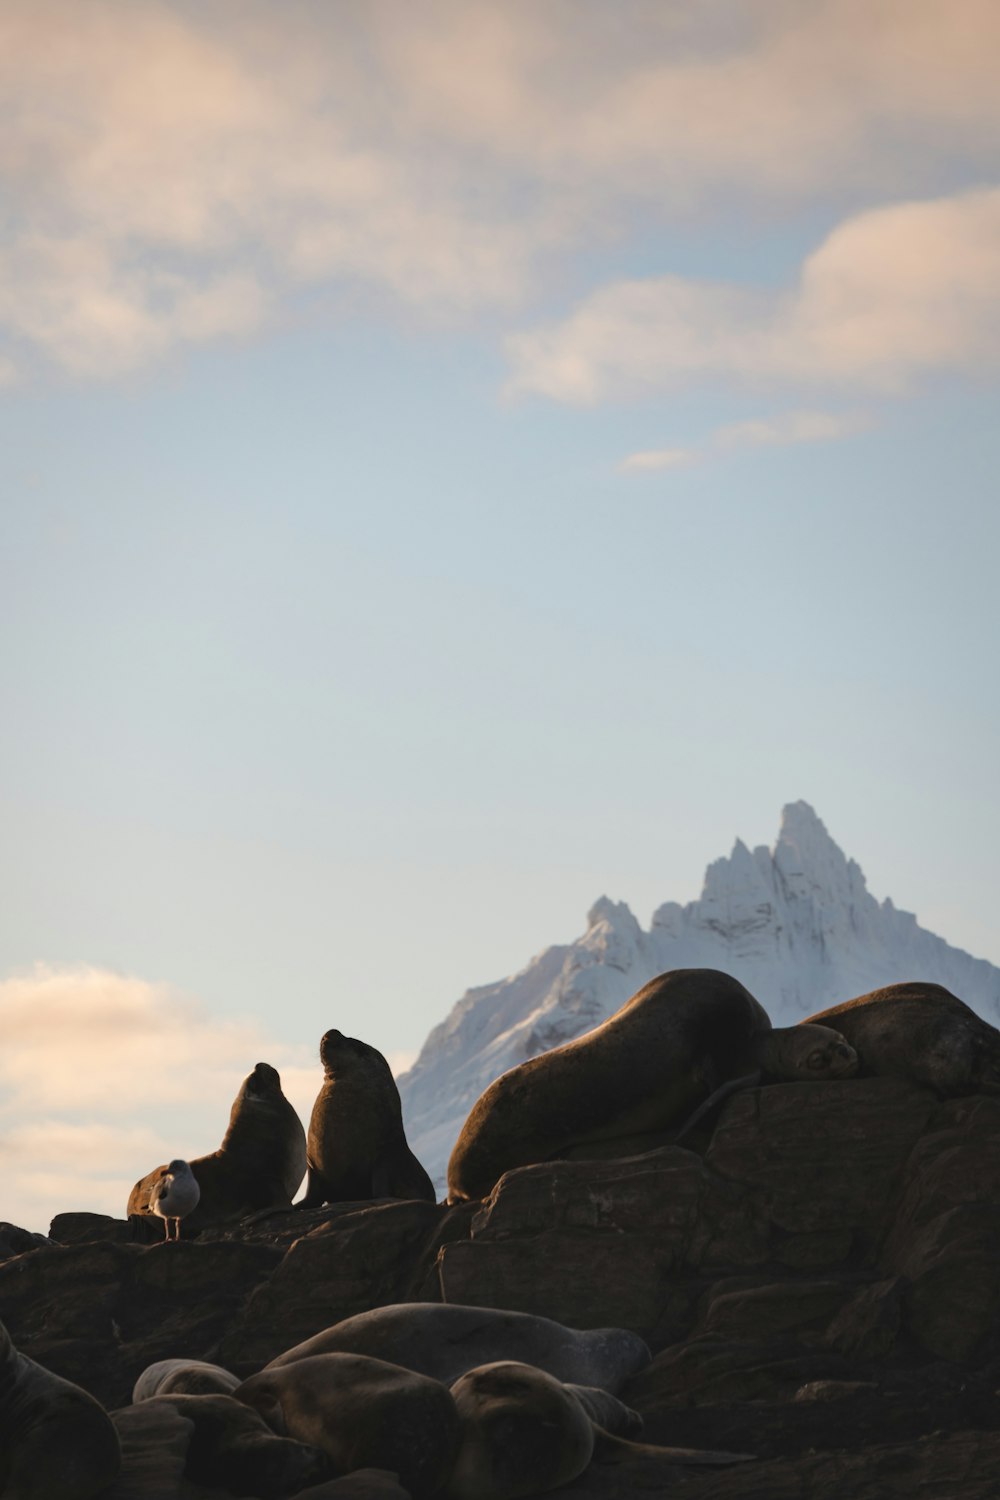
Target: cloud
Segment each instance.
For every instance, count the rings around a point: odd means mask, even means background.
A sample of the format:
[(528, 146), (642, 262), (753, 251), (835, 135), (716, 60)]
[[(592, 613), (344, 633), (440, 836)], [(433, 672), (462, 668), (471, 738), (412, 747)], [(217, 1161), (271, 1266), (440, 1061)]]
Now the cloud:
[[(637, 209), (660, 220), (760, 196), (813, 202), (834, 192), (936, 192), (956, 160), (967, 171), (990, 158), (1000, 111), (992, 62), (1000, 45), (1000, 11), (987, 0), (816, 0), (808, 6), (761, 0), (730, 8), (664, 5), (658, 0), (623, 0), (611, 20), (603, 7), (564, 0), (533, 7), (488, 0), (378, 0), (359, 8), (222, 0), (184, 9), (156, 0), (125, 6), (110, 0), (9, 0), (0, 11), (0, 184), (8, 208), (0, 270), (0, 324), (19, 369), (41, 358), (80, 376), (120, 373), (162, 358), (174, 347), (253, 333), (280, 317), (304, 288), (338, 287), (340, 310), (372, 297), (438, 317), (517, 308), (531, 295), (546, 258), (610, 242)], [(708, 287), (704, 300), (716, 307), (722, 292)]]
[[(576, 0), (551, 0), (543, 7), (514, 7), (497, 0), (436, 0), (410, 10), (392, 1), (373, 6), (379, 52), (402, 86), (396, 106), (414, 131), (531, 168), (555, 184), (599, 184), (620, 193), (660, 199), (665, 192), (685, 204), (719, 188), (814, 196), (836, 180), (885, 186), (899, 181), (900, 170), (925, 181), (949, 147), (974, 153), (985, 164), (994, 149), (987, 126), (1000, 120), (992, 59), (1000, 45), (1000, 14), (991, 1), (887, 0), (751, 0), (732, 6), (663, 5), (662, 0), (622, 0), (612, 16)], [(899, 149), (910, 138), (922, 149)]]
[(89, 967), (56, 969), (42, 966), (0, 984), (0, 1024), (5, 1040), (0, 1062), (0, 1154), (5, 1184), (4, 1214), (13, 1221), (44, 1230), (53, 1214), (73, 1208), (122, 1214), (134, 1180), (173, 1155), (195, 1156), (216, 1149), (226, 1128), (231, 1104), (244, 1077), (263, 1059), (280, 1069), (284, 1092), (307, 1122), (320, 1080), (319, 1064), (307, 1049), (285, 1045), (251, 1021), (212, 1018), (197, 1003), (166, 986)]
[(836, 412), (816, 410), (779, 412), (767, 418), (749, 419), (717, 428), (711, 435), (704, 450), (688, 447), (638, 451), (627, 456), (619, 465), (620, 472), (647, 472), (684, 466), (702, 461), (711, 449), (751, 446), (780, 446), (836, 440), (850, 436), (871, 427), (871, 416), (864, 411)]
[(667, 448), (669, 449), (639, 451), (626, 456), (619, 465), (621, 472), (644, 472), (661, 470), (686, 466), (696, 461), (698, 456), (695, 451), (687, 448)]
[(725, 426), (716, 430), (713, 441), (720, 447), (746, 446), (777, 446), (834, 440), (853, 435), (870, 427), (872, 418), (865, 412), (832, 412), (811, 410), (783, 412), (768, 418), (747, 420)]
[(557, 400), (582, 403), (721, 376), (743, 384), (808, 384), (862, 388), (883, 393), (904, 391), (922, 377), (945, 373), (971, 374), (995, 370), (1000, 362), (1000, 189), (990, 188), (930, 201), (899, 204), (855, 216), (837, 227), (803, 264), (795, 285), (778, 291), (734, 284), (701, 282), (674, 276), (619, 282), (596, 291), (563, 322), (516, 335), (507, 342), (514, 372), (508, 389), (538, 393)]
[(371, 139), (378, 114), (327, 34), (297, 35), (298, 51), (266, 8), (248, 7), (227, 31), (152, 2), (125, 8), (98, 0), (85, 11), (57, 0), (13, 1), (0, 20), (0, 84), (7, 101), (0, 178), (16, 211), (0, 262), (0, 322), (17, 349), (34, 350), (77, 375), (113, 374), (148, 363), (177, 345), (253, 331), (298, 287), (339, 279), (382, 288), (408, 304), (460, 307), (510, 299), (520, 286), (525, 256), (522, 225), (464, 202), (468, 187), (414, 166), (408, 152)]

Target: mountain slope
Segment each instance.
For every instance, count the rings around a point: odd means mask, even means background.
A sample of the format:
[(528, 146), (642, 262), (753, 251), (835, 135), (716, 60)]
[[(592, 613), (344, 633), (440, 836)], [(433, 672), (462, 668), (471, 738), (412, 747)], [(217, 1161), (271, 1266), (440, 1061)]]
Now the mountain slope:
[(588, 914), (586, 933), (574, 943), (547, 948), (514, 977), (468, 991), (428, 1037), (414, 1066), (399, 1081), (408, 1136), (415, 1152), (440, 1186), (452, 1145), (472, 1104), (494, 1077), (523, 1060), (569, 1040), (604, 1020), (646, 981), (667, 968), (714, 967), (735, 975), (764, 1005), (775, 1024), (790, 1024), (821, 1008), (888, 983), (918, 978), (943, 984), (995, 1025), (1000, 1021), (1000, 969), (957, 948), (919, 926), (914, 916), (870, 895), (858, 863), (845, 857), (809, 804), (800, 801), (785, 806), (775, 847), (750, 850), (738, 839), (730, 856), (709, 864), (700, 898), (684, 906), (671, 901), (658, 908), (646, 932), (625, 904), (600, 898)]

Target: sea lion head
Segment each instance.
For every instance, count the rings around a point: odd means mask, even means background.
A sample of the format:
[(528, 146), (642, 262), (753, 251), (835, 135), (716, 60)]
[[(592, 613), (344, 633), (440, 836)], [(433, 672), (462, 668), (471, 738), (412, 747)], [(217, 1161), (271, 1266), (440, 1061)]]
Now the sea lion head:
[(581, 1404), (559, 1380), (534, 1367), (511, 1361), (499, 1361), (470, 1370), (450, 1387), (462, 1424), (460, 1443), (447, 1492), (455, 1500), (500, 1500), (538, 1494), (568, 1482), (585, 1469), (593, 1453), (595, 1439), (593, 1423)]
[(268, 1095), (281, 1090), (280, 1076), (277, 1070), (265, 1062), (258, 1062), (253, 1071), (245, 1080), (242, 1092), (247, 1095), (256, 1096)]
[(320, 1059), (328, 1076), (335, 1079), (338, 1072), (342, 1073), (355, 1069), (359, 1064), (369, 1068), (374, 1067), (391, 1073), (387, 1062), (378, 1050), (359, 1039), (346, 1036), (336, 1028), (326, 1031), (320, 1042)]
[(851, 1078), (858, 1072), (859, 1060), (856, 1051), (839, 1032), (830, 1027), (812, 1023), (801, 1023), (793, 1027), (776, 1028), (761, 1037), (759, 1060), (766, 1078), (790, 1081), (816, 1081)]

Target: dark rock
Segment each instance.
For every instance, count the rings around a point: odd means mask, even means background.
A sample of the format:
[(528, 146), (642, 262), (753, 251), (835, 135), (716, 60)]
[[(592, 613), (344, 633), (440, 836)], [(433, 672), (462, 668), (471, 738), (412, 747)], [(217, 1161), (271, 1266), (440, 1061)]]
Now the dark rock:
[[(59, 1244), (68, 1246), (103, 1241), (118, 1243), (128, 1243), (134, 1240), (128, 1220), (119, 1220), (106, 1215), (87, 1212), (68, 1212), (55, 1215), (50, 1226), (50, 1237)], [(164, 1237), (161, 1229), (160, 1240)]]
[(984, 1098), (953, 1100), (937, 1109), (932, 1129), (916, 1142), (905, 1167), (900, 1205), (883, 1247), (882, 1264), (908, 1278), (907, 1325), (923, 1347), (933, 1354), (956, 1361), (978, 1360), (998, 1351), (997, 1313), (1000, 1308), (1000, 1101)]
[(21, 1256), (0, 1265), (0, 1299), (13, 1339), (27, 1355), (83, 1387), (111, 1407), (127, 1403), (137, 1374), (154, 1360), (181, 1355), (205, 1359), (253, 1288), (270, 1275), (282, 1254), (270, 1247), (231, 1243), (201, 1244), (180, 1242), (146, 1248), (102, 1242), (68, 1246), (47, 1254)]
[(382, 1469), (369, 1468), (357, 1470), (346, 1476), (328, 1481), (299, 1492), (296, 1500), (410, 1500), (410, 1491), (402, 1487), (396, 1475)]
[(0, 1222), (0, 1261), (39, 1249), (54, 1248), (52, 1241), (45, 1236), (38, 1233), (26, 1230), (8, 1222)]
[(122, 1467), (117, 1481), (101, 1500), (175, 1500), (182, 1492), (183, 1477), (189, 1446), (195, 1429), (193, 1422), (181, 1416), (174, 1408), (163, 1403), (144, 1402), (136, 1406), (127, 1406), (111, 1414), (118, 1433), (122, 1451)]
[(1000, 1437), (992, 1433), (962, 1431), (925, 1437), (912, 1444), (882, 1445), (806, 1455), (795, 1459), (742, 1464), (720, 1470), (679, 1468), (676, 1464), (643, 1451), (631, 1464), (593, 1462), (581, 1477), (559, 1490), (560, 1500), (581, 1500), (585, 1497), (638, 1497), (665, 1493), (687, 1500), (849, 1500), (884, 1500), (893, 1496), (920, 1496), (920, 1500), (995, 1500), (1000, 1462)]
[(462, 1242), (446, 1246), (438, 1262), (443, 1301), (521, 1311), (549, 1317), (573, 1327), (623, 1326), (644, 1334), (657, 1325), (669, 1296), (661, 1265), (652, 1247), (644, 1240), (611, 1235), (596, 1235), (566, 1230), (496, 1243)]
[(841, 1308), (825, 1331), (824, 1342), (848, 1355), (858, 1355), (868, 1358), (885, 1357), (893, 1349), (900, 1330), (903, 1285), (900, 1277), (870, 1284), (857, 1291)]
[(723, 1176), (765, 1192), (771, 1224), (796, 1234), (852, 1234), (863, 1252), (869, 1252), (881, 1241), (899, 1195), (902, 1171), (917, 1140), (938, 1105), (932, 1094), (895, 1079), (876, 1078), (822, 1084), (785, 1084), (750, 1090), (735, 1097), (727, 1106), (705, 1157), (708, 1164)]
[(243, 1310), (233, 1319), (219, 1349), (219, 1363), (239, 1374), (248, 1373), (268, 1362), (271, 1358), (336, 1322), (374, 1306), (407, 1300), (424, 1276), (424, 1265), (435, 1258), (449, 1210), (420, 1201), (386, 1200), (377, 1204), (341, 1206), (344, 1211), (331, 1218), (327, 1207), (324, 1221), (291, 1244), (273, 1275), (252, 1294)]
[(677, 1335), (689, 1320), (699, 1287), (690, 1280), (699, 1268), (714, 1264), (754, 1265), (768, 1258), (768, 1229), (763, 1196), (718, 1176), (695, 1153), (669, 1146), (654, 1153), (622, 1161), (559, 1161), (520, 1169), (504, 1176), (472, 1223), (471, 1240), (445, 1245), (438, 1262), (441, 1296), (446, 1302), (472, 1302), (547, 1315), (575, 1327), (627, 1326), (658, 1342)]

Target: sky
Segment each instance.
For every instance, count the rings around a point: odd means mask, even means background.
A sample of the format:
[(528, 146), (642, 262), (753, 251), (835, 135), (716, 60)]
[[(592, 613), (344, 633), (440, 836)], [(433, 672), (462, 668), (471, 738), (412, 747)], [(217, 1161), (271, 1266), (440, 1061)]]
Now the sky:
[(772, 843), (783, 803), (806, 798), (870, 884), (949, 941), (997, 964), (997, 608), (1000, 315), (1000, 10), (986, 0), (485, 0), (198, 0), (3, 0), (0, 9), (0, 460), (1, 913), (0, 1216), (41, 1230), (63, 1208), (122, 1213), (129, 1186), (159, 1161), (215, 1149), (240, 1080), (260, 1059), (274, 1063), (305, 1120), (320, 1080), (316, 1044), (331, 1025), (380, 1047), (400, 1071), (464, 990), (516, 971), (544, 946), (576, 937), (599, 894), (628, 902), (644, 925), (659, 902), (696, 898), (705, 866), (734, 843)]

